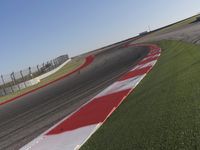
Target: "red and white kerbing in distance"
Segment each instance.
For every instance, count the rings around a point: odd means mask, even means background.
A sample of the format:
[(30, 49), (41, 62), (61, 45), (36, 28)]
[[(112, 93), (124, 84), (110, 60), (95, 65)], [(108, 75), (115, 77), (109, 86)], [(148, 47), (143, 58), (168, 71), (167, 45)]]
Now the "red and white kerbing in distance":
[(53, 127), (20, 149), (21, 150), (78, 150), (91, 136), (106, 120), (113, 112), (123, 101), (134, 89), (145, 76), (153, 67), (156, 63), (161, 53), (161, 49), (155, 45), (140, 45), (127, 45), (130, 46), (148, 46), (150, 50), (146, 57), (141, 60), (137, 65), (124, 75), (117, 81), (101, 92), (71, 115), (65, 118)]
[(76, 72), (77, 72), (91, 64), (94, 60), (96, 58), (92, 55), (90, 55), (85, 58), (85, 62), (77, 68), (76, 68), (70, 72), (62, 76), (57, 79), (43, 85), (38, 87), (38, 88), (33, 89), (20, 95), (5, 101), (1, 102), (0, 101), (0, 106), (3, 105), (4, 105), (11, 102), (18, 100), (23, 97), (29, 94), (37, 91), (52, 84), (65, 78)]

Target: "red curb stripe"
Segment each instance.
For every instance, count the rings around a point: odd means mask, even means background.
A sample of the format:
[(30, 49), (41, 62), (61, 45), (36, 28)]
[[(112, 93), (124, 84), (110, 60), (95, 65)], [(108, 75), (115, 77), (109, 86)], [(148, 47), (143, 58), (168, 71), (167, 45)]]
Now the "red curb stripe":
[[(49, 148), (54, 145), (54, 141), (58, 146), (66, 146), (66, 149), (73, 149), (80, 148), (97, 129), (106, 121), (109, 117), (120, 105), (135, 88), (135, 87), (143, 78), (148, 72), (150, 72), (159, 56), (157, 58), (156, 55), (159, 54), (160, 56), (160, 48), (154, 45), (146, 45), (150, 49), (148, 55), (140, 62), (147, 60), (144, 64), (142, 62), (141, 66), (132, 68), (133, 69), (116, 81), (118, 85), (114, 89), (113, 87), (113, 92), (100, 97), (96, 96), (87, 103), (73, 113), (69, 116), (68, 116), (58, 123), (53, 127), (44, 133), (34, 142), (26, 146), (34, 149), (34, 144), (36, 144), (38, 149), (44, 146)], [(123, 81), (128, 82), (127, 80), (136, 77), (137, 75), (140, 80), (136, 82), (131, 84), (133, 86), (128, 86), (128, 89), (119, 91), (117, 87), (121, 87), (125, 86)], [(152, 58), (156, 57), (155, 61), (151, 63), (150, 59), (152, 55)], [(66, 144), (67, 140), (69, 145), (68, 147)], [(73, 147), (70, 147), (70, 143), (72, 143)], [(115, 87), (115, 84), (110, 85)], [(51, 141), (53, 143), (47, 143)], [(39, 146), (40, 141), (41, 139), (41, 143)], [(92, 127), (89, 125), (94, 125)], [(77, 138), (77, 140), (73, 139)], [(78, 138), (81, 137), (81, 139)], [(82, 130), (85, 129), (87, 130)], [(72, 140), (71, 138), (72, 135)]]
[[(59, 134), (65, 132), (74, 130), (83, 127), (95, 124), (102, 123), (103, 123), (110, 113), (111, 110), (115, 110), (121, 103), (123, 100), (133, 89), (129, 89), (121, 91), (120, 91), (116, 93), (109, 94), (101, 97), (95, 98), (90, 102), (72, 115), (47, 133), (46, 135), (52, 135)], [(152, 68), (154, 66), (150, 66), (143, 68), (134, 70), (129, 72), (120, 78), (118, 81), (122, 81), (136, 76), (145, 74), (149, 72)], [(157, 50), (155, 51), (151, 49), (151, 48), (155, 46), (151, 46), (150, 48), (149, 54), (144, 58), (146, 58), (150, 56), (154, 56), (157, 54)], [(148, 63), (152, 60), (157, 60), (158, 57), (152, 58), (154, 57), (150, 58), (145, 61), (140, 61), (139, 64), (142, 62), (142, 64)]]
[(104, 122), (105, 119), (113, 108), (117, 107), (118, 105), (126, 94), (131, 90), (129, 89), (124, 91), (123, 91), (108, 95), (98, 98), (95, 99), (83, 107), (78, 111), (68, 118), (67, 119), (52, 130), (47, 133), (46, 135), (52, 135), (62, 133), (68, 131), (69, 131), (86, 126), (101, 123), (99, 122)]
[(144, 60), (141, 61), (137, 64), (140, 65), (145, 64), (150, 62), (153, 61), (157, 60), (159, 58), (157, 57), (155, 58), (151, 58)]
[(42, 86), (32, 90), (20, 95), (8, 100), (4, 101), (5, 102), (0, 102), (0, 106), (11, 102), (16, 100), (20, 98), (36, 91), (38, 91), (38, 90), (43, 88), (58, 81), (63, 79), (76, 72), (79, 70), (80, 70), (89, 65), (92, 63), (95, 57), (94, 55), (89, 55), (91, 56), (86, 57), (84, 64), (83, 64), (71, 72), (65, 75), (60, 77), (57, 79), (46, 84)]
[(119, 81), (121, 81), (134, 77), (145, 74), (146, 73), (153, 67), (151, 66), (150, 66), (143, 68), (134, 70), (129, 72), (120, 78)]

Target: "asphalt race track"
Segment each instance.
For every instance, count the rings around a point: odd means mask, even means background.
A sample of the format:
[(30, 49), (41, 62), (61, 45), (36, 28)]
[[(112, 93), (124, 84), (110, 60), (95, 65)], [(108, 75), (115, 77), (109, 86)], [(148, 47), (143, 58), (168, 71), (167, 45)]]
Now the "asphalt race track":
[(65, 78), (51, 84), (43, 88), (31, 93), (12, 102), (8, 103), (4, 105), (0, 105), (0, 149), (5, 150), (14, 150), (18, 149), (29, 142), (43, 132), (78, 108), (83, 104), (93, 97), (98, 93), (118, 79), (121, 75), (128, 71), (138, 61), (144, 57), (148, 52), (148, 47), (132, 47), (126, 48), (122, 46), (117, 46), (95, 54), (95, 58), (92, 64), (73, 74)]
[(139, 43), (156, 41), (165, 40), (178, 40), (187, 42), (195, 44), (200, 44), (200, 22), (195, 22), (197, 23), (192, 23), (179, 28), (180, 29), (177, 29), (165, 32), (166, 33), (160, 33), (152, 36), (151, 34), (143, 37), (138, 40), (135, 41), (135, 43)]

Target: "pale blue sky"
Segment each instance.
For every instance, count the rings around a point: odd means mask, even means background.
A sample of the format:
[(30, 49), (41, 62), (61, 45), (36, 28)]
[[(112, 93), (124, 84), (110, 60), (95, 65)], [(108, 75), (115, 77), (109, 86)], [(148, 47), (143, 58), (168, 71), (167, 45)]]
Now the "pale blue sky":
[(154, 29), (196, 14), (200, 11), (200, 0), (0, 0), (0, 73), (6, 73), (34, 65), (66, 53), (72, 56), (98, 48), (136, 35), (140, 32), (147, 30), (149, 24), (153, 30)]

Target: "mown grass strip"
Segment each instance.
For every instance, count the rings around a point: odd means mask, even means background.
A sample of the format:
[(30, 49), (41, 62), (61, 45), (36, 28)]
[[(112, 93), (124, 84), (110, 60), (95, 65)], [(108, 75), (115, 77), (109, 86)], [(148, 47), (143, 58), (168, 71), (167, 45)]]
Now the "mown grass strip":
[(92, 137), (80, 150), (158, 150), (166, 149), (173, 150), (179, 149), (184, 150), (195, 150), (200, 149), (200, 46), (190, 44), (176, 41), (162, 41), (158, 43), (162, 49), (162, 54), (158, 62), (153, 69), (138, 86), (135, 90), (112, 115), (107, 121)]

